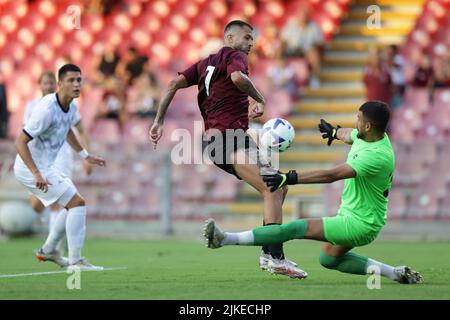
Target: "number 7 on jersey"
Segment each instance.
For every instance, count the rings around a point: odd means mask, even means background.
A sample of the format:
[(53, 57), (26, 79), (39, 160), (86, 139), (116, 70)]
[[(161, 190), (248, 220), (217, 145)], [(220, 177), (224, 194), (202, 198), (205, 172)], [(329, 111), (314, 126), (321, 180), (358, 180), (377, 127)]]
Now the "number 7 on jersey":
[(210, 82), (212, 77), (213, 71), (214, 73), (215, 67), (213, 66), (208, 66), (206, 70), (207, 72), (207, 74), (205, 80), (205, 86), (207, 95), (209, 96), (209, 90)]

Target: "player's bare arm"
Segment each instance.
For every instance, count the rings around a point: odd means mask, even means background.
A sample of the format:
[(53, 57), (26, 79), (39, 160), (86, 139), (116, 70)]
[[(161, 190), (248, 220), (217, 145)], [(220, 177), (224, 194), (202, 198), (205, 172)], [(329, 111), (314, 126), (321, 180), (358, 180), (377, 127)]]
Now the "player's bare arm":
[(336, 135), (336, 139), (340, 140), (347, 144), (353, 144), (353, 141), (351, 137), (351, 132), (355, 129), (351, 128), (339, 128), (337, 131)]
[[(83, 124), (80, 120), (75, 126), (76, 130), (78, 131), (82, 146), (89, 151), (90, 147), (90, 140), (86, 130), (85, 129)], [(90, 163), (86, 161), (83, 161), (83, 166), (84, 172), (89, 176), (92, 172), (92, 168)]]
[(74, 150), (82, 156), (89, 164), (101, 166), (106, 166), (106, 161), (102, 158), (91, 155), (86, 152), (81, 145), (73, 131), (73, 129), (70, 129), (67, 135), (67, 141), (72, 148)]
[(155, 149), (157, 144), (163, 133), (163, 124), (166, 112), (177, 91), (177, 90), (188, 87), (188, 83), (184, 75), (180, 75), (170, 82), (168, 87), (161, 97), (160, 103), (158, 107), (157, 114), (155, 118), (152, 126), (149, 132), (150, 138)]
[(285, 185), (306, 184), (310, 184), (331, 183), (336, 181), (355, 177), (356, 173), (352, 167), (345, 163), (330, 169), (320, 170), (316, 170), (302, 173), (298, 173), (294, 171), (290, 171), (286, 174), (282, 173), (275, 174), (273, 175), (263, 176), (263, 180), (271, 190), (273, 192), (278, 189)]
[(32, 157), (30, 151), (28, 147), (28, 143), (33, 139), (26, 134), (22, 130), (15, 142), (15, 146), (18, 153), (21, 158), (25, 164), (35, 177), (35, 183), (37, 188), (45, 192), (49, 191), (48, 190), (48, 182), (43, 178)]
[(240, 90), (246, 93), (257, 102), (263, 105), (265, 105), (265, 100), (261, 93), (259, 92), (253, 84), (249, 77), (240, 71), (235, 71), (231, 73), (231, 79), (234, 84)]

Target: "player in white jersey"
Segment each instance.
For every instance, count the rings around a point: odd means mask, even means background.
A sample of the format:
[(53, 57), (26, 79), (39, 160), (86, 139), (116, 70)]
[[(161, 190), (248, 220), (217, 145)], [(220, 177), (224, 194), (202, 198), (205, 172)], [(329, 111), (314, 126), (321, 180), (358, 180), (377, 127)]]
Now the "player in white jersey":
[[(61, 148), (54, 162), (54, 167), (72, 180), (73, 162), (73, 154), (71, 148), (66, 141)], [(31, 205), (34, 211), (39, 214), (48, 213), (49, 223), (49, 230), (50, 230), (58, 214), (62, 210), (66, 210), (57, 204), (50, 205), (47, 210), (38, 198), (33, 194), (30, 199)], [(38, 83), (43, 97), (56, 91), (56, 78), (53, 72), (45, 71), (40, 75)], [(82, 145), (89, 148), (89, 138), (86, 131), (84, 129), (79, 112), (77, 112), (73, 126), (77, 129)], [(33, 100), (26, 105), (23, 124), (25, 124), (29, 119), (34, 108), (38, 103), (41, 98)], [(87, 161), (83, 161), (84, 172), (88, 175), (91, 173), (92, 169), (91, 165)], [(61, 241), (58, 246), (59, 252), (63, 251), (65, 241)]]
[[(36, 253), (37, 258), (44, 261), (52, 261), (61, 266), (70, 268), (75, 267), (81, 270), (100, 270), (103, 268), (94, 266), (81, 257), (81, 251), (85, 240), (86, 222), (86, 203), (70, 179), (54, 167), (54, 163), (59, 151), (66, 140), (75, 151), (90, 164), (105, 166), (106, 162), (101, 158), (90, 155), (80, 144), (71, 127), (74, 123), (77, 111), (73, 99), (78, 98), (81, 90), (81, 70), (73, 64), (66, 64), (58, 70), (58, 89), (56, 93), (45, 95), (33, 109), (29, 118), (15, 143), (18, 154), (14, 166), (15, 177), (46, 206), (56, 203), (67, 209), (59, 213), (44, 244)], [(67, 236), (69, 256), (68, 260), (61, 256), (56, 247), (58, 243), (65, 234)]]

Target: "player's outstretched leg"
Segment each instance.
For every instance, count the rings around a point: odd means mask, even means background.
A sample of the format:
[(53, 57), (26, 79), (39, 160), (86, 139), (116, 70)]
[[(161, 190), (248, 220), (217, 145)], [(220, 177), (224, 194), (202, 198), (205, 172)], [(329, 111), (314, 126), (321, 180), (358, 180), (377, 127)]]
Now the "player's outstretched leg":
[[(248, 231), (236, 233), (224, 232), (218, 227), (213, 219), (207, 219), (204, 229), (204, 236), (207, 241), (207, 247), (213, 249), (219, 248), (225, 245), (258, 245), (274, 244), (287, 241), (301, 235), (302, 233), (306, 232), (306, 225), (305, 220), (296, 220), (301, 221), (294, 225), (295, 222), (284, 225), (274, 225), (261, 227)], [(299, 268), (279, 259), (273, 259), (268, 261), (267, 270), (274, 274), (282, 274), (293, 278), (302, 279), (307, 277), (307, 273)], [(283, 232), (282, 228), (286, 233), (290, 232), (290, 234), (281, 235)], [(301, 225), (304, 225), (304, 231), (301, 231)], [(289, 225), (287, 229), (285, 225)]]
[(377, 273), (382, 276), (397, 282), (404, 284), (414, 284), (422, 282), (422, 276), (417, 272), (406, 266), (402, 266), (394, 267), (377, 261), (353, 252), (347, 252), (352, 249), (352, 248), (329, 244), (324, 245), (323, 250), (320, 254), (320, 261), (321, 265), (329, 269), (337, 270), (344, 273), (364, 275)]
[[(267, 162), (259, 158), (256, 144), (254, 148), (250, 148), (247, 152), (240, 149), (236, 152), (236, 160), (233, 166), (238, 176), (256, 189), (260, 193), (264, 200), (264, 226), (279, 226), (282, 222), (282, 206), (287, 193), (287, 186), (272, 193), (263, 181), (261, 177), (261, 172), (265, 170), (273, 171)], [(284, 253), (282, 242), (275, 242), (263, 246), (258, 262), (261, 269), (271, 271), (268, 267), (270, 260), (272, 266), (280, 265), (280, 268), (284, 268), (286, 264), (296, 269), (297, 264), (291, 260), (287, 259)], [(248, 162), (249, 158), (253, 161), (254, 165)]]

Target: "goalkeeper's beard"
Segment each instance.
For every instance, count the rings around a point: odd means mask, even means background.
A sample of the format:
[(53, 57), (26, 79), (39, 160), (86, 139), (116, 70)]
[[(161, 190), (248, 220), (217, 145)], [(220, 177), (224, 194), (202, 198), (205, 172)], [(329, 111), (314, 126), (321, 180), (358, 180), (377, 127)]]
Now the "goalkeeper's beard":
[(366, 136), (366, 134), (358, 131), (357, 138), (360, 139), (365, 140)]

